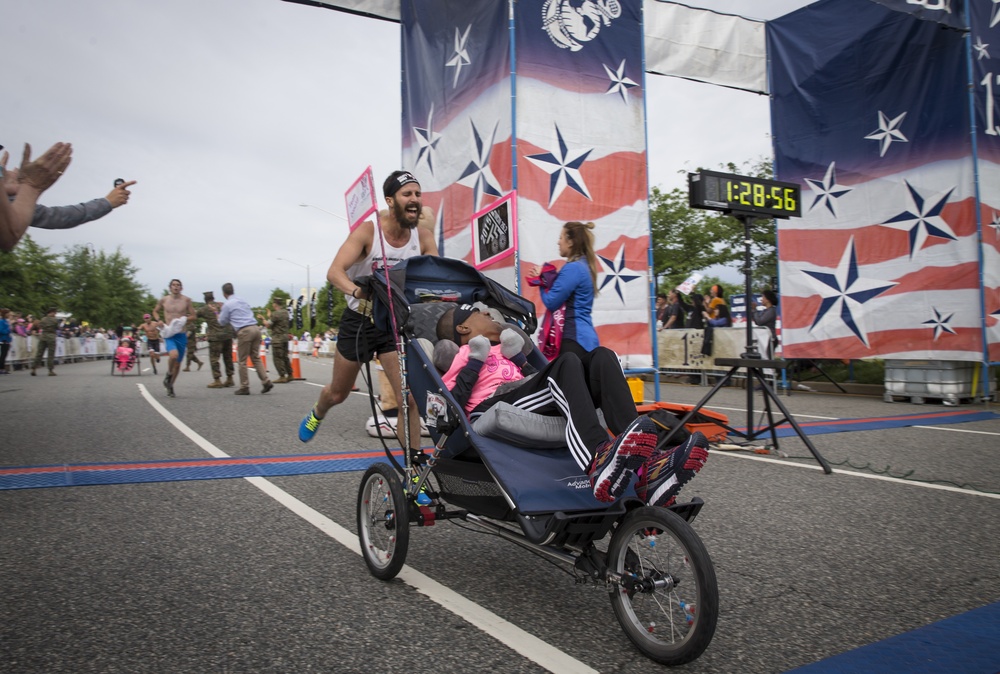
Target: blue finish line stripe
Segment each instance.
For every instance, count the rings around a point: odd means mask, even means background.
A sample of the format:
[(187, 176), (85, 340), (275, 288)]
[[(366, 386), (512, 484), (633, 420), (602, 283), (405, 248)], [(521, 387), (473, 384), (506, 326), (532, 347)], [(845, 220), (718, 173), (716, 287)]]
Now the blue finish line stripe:
[[(288, 476), (365, 470), (374, 463), (385, 458), (383, 450), (271, 457), (219, 458), (189, 459), (141, 462), (91, 464), (70, 464), (0, 468), (0, 490), (173, 481)], [(799, 423), (808, 436), (828, 433), (887, 429), (926, 424), (949, 424), (998, 419), (1000, 415), (992, 412), (969, 412), (954, 410), (877, 418), (849, 419)], [(795, 435), (794, 430), (787, 423), (774, 430), (779, 438)]]
[[(362, 452), (318, 455), (294, 455), (278, 457), (215, 458), (145, 462), (35, 466), (0, 468), (0, 490), (174, 481), (239, 478), (248, 477), (270, 477), (365, 470), (375, 462), (386, 459), (384, 451), (366, 451)], [(394, 452), (398, 459), (402, 452)]]
[(853, 674), (857, 672), (878, 672), (886, 674), (935, 674), (951, 672), (992, 674), (1000, 670), (1000, 603), (993, 603), (905, 633), (792, 670), (798, 674)]

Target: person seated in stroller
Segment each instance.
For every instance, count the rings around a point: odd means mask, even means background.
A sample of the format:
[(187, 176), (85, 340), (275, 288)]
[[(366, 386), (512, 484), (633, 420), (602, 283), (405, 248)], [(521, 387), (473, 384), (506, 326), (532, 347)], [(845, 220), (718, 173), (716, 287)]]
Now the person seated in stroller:
[[(647, 505), (666, 506), (673, 504), (679, 491), (701, 468), (707, 459), (708, 441), (702, 433), (696, 431), (684, 444), (656, 453), (657, 435), (656, 425), (646, 416), (638, 415), (620, 366), (605, 369), (602, 375), (606, 380), (618, 377), (622, 381), (605, 381), (600, 384), (596, 401), (593, 394), (596, 387), (587, 377), (581, 360), (575, 353), (562, 354), (535, 373), (523, 353), (524, 339), (519, 332), (499, 324), (488, 314), (470, 305), (461, 305), (445, 312), (437, 323), (437, 339), (452, 341), (460, 347), (442, 380), (457, 401), (473, 420), (501, 401), (527, 411), (550, 416), (560, 415), (566, 418), (565, 440), (574, 461), (588, 475), (595, 499), (607, 503), (614, 502), (626, 491), (634, 474), (638, 477), (635, 488), (637, 496)], [(597, 407), (615, 411), (609, 427), (620, 426), (615, 438), (611, 438), (597, 417)]]
[(135, 347), (131, 338), (127, 336), (123, 336), (119, 343), (114, 356), (117, 369), (123, 373), (131, 370), (136, 360), (136, 354)]

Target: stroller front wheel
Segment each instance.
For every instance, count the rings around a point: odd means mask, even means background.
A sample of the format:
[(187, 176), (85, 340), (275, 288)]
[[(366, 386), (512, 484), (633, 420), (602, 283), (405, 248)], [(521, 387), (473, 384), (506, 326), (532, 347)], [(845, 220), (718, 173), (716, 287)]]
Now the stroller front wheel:
[(401, 481), (398, 475), (387, 463), (376, 463), (367, 470), (362, 480), (358, 495), (357, 510), (357, 526), (362, 555), (371, 574), (381, 580), (390, 580), (398, 574), (405, 562), (409, 539), (409, 513)]
[(648, 657), (664, 665), (679, 665), (697, 659), (713, 639), (718, 615), (718, 588), (713, 564), (705, 547), (691, 526), (675, 513), (663, 508), (644, 507), (633, 511), (618, 525), (609, 545), (607, 563), (612, 582), (611, 601), (616, 618), (633, 644)]

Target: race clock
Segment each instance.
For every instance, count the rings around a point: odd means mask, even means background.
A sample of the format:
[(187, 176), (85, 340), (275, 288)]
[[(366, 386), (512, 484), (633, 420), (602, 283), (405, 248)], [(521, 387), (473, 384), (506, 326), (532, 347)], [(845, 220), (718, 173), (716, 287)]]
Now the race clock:
[(772, 217), (784, 219), (801, 216), (800, 188), (798, 184), (748, 176), (743, 176), (712, 171), (701, 171), (689, 174), (689, 202), (691, 207), (696, 208), (719, 210), (728, 213), (738, 213)]

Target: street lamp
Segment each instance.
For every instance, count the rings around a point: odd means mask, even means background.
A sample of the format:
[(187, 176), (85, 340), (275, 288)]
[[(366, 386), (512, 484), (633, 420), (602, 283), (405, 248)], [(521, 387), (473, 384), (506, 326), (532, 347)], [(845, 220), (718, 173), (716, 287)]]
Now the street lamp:
[(311, 207), (343, 220), (346, 222), (349, 220), (346, 217), (311, 204), (302, 203), (298, 205), (301, 207)]
[(306, 285), (304, 302), (306, 306), (306, 324), (311, 323), (311, 312), (309, 308), (309, 295), (311, 291), (310, 278), (310, 267), (308, 264), (304, 265), (284, 258), (279, 257), (278, 260), (287, 262), (306, 269), (307, 277), (307, 283)]

